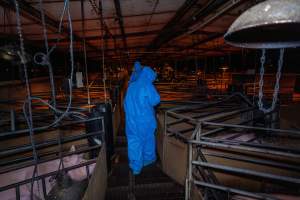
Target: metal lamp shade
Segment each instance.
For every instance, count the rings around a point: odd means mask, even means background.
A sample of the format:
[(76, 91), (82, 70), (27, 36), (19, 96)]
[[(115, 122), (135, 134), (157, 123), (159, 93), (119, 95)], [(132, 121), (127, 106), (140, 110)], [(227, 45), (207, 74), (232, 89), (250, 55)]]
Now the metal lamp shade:
[(236, 19), (229, 29), (224, 38), (227, 43), (237, 47), (247, 48), (266, 49), (296, 47), (300, 46), (300, 0), (268, 0), (258, 4), (249, 9)]

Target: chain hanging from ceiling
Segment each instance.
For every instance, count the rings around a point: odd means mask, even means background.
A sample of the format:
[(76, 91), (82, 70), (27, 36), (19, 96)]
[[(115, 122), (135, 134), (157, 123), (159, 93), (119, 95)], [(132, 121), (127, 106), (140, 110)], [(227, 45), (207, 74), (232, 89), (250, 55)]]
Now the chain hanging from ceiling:
[(273, 94), (272, 104), (269, 108), (265, 108), (263, 102), (263, 95), (264, 79), (264, 75), (265, 71), (264, 68), (266, 57), (266, 51), (264, 48), (262, 51), (261, 61), (260, 74), (259, 89), (258, 104), (259, 110), (263, 111), (264, 113), (268, 113), (273, 111), (275, 109), (277, 101), (278, 101), (278, 95), (280, 87), (280, 82), (281, 74), (283, 63), (284, 53), (284, 49), (280, 49), (280, 54), (278, 62), (278, 66), (276, 76), (276, 81)]

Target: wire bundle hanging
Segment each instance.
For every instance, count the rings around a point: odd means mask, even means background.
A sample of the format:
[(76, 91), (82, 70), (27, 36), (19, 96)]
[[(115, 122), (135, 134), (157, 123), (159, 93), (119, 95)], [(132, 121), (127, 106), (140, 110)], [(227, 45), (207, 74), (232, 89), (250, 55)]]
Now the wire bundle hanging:
[[(32, 100), (37, 100), (48, 106), (55, 114), (55, 120), (50, 124), (46, 126), (36, 128), (36, 130), (44, 130), (57, 125), (64, 117), (71, 113), (77, 116), (82, 119), (85, 117), (82, 113), (70, 111), (72, 103), (72, 82), (74, 70), (73, 38), (73, 34), (72, 21), (70, 11), (69, 0), (65, 0), (63, 9), (62, 13), (60, 17), (60, 21), (58, 29), (58, 34), (60, 34), (62, 30), (62, 24), (65, 13), (67, 13), (69, 29), (70, 39), (70, 43), (69, 48), (71, 68), (69, 83), (69, 99), (67, 107), (65, 111), (58, 110), (56, 107), (55, 90), (53, 72), (52, 63), (51, 65), (50, 56), (51, 54), (57, 46), (60, 40), (58, 37), (54, 46), (50, 50), (48, 43), (47, 32), (42, 0), (39, 1), (40, 10), (41, 14), (46, 53), (39, 52), (35, 54), (34, 59), (35, 63), (48, 66), (49, 70), (49, 75), (50, 79), (52, 100), (51, 105), (44, 100), (38, 97), (32, 96), (29, 81), (27, 64), (25, 56), (24, 40), (23, 38), (19, 4), (18, 0), (14, 0), (16, 12), (17, 27), (17, 31), (19, 36), (20, 48), (19, 56), (24, 69), (24, 73), (26, 86), (27, 95), (23, 105), (23, 112), (29, 129), (31, 146), (32, 144), (34, 163), (34, 168), (31, 181), (31, 188), (30, 192), (32, 200), (34, 195), (33, 193), (34, 183), (35, 176), (38, 174), (37, 161), (38, 163), (38, 157), (35, 144), (33, 123), (32, 114)], [(62, 154), (61, 134), (59, 133), (58, 141), (60, 150), (60, 156), (59, 154), (60, 162), (58, 168), (59, 173), (61, 166), (63, 170), (64, 168)]]
[[(17, 31), (19, 36), (20, 48), (20, 52), (18, 52), (22, 64), (24, 69), (24, 73), (26, 84), (26, 89), (27, 95), (26, 99), (28, 99), (28, 103), (27, 110), (24, 103), (23, 107), (23, 111), (25, 119), (29, 129), (30, 137), (30, 141), (32, 146), (34, 162), (34, 168), (31, 183), (31, 197), (29, 198), (33, 199), (33, 192), (34, 178), (37, 172), (37, 153), (34, 138), (33, 124), (32, 115), (32, 111), (31, 98), (30, 100), (31, 94), (31, 89), (29, 83), (27, 68), (25, 57), (24, 41), (23, 39), (21, 23), (20, 16), (19, 5), (17, 0), (14, 0), (16, 12), (17, 27)], [(28, 113), (27, 115), (27, 111), (28, 109)]]

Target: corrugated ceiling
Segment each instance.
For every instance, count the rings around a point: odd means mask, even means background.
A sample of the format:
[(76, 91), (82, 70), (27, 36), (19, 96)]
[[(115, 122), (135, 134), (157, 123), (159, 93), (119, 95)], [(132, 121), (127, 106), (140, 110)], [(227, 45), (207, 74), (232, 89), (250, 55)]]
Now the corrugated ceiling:
[[(193, 55), (202, 56), (222, 53), (224, 54), (239, 50), (225, 45), (222, 39), (222, 35), (228, 28), (235, 18), (244, 10), (256, 2), (250, 0), (246, 1), (244, 0), (237, 3), (230, 9), (206, 25), (202, 27), (200, 23), (204, 23), (217, 13), (223, 6), (235, 1), (219, 0), (109, 0), (102, 0), (103, 18), (110, 34), (105, 36), (105, 45), (107, 49), (107, 56), (117, 58), (120, 52), (134, 52), (130, 55), (134, 60), (135, 52), (147, 52), (148, 57), (150, 52), (159, 52), (162, 48), (166, 51), (177, 51), (181, 56)], [(75, 41), (75, 46), (79, 52), (82, 48), (83, 33), (82, 24), (82, 20), (84, 20), (85, 27), (84, 31), (87, 43), (88, 58), (93, 59), (101, 59), (95, 55), (101, 52), (102, 43), (101, 28), (101, 21), (99, 13), (100, 0), (70, 0), (70, 9), (72, 18), (73, 32), (76, 36)], [(40, 11), (39, 0), (19, 0), (22, 17), (21, 19), (24, 37), (27, 41), (40, 46), (44, 45), (43, 30), (40, 21), (35, 17), (31, 17), (32, 13)], [(64, 0), (43, 0), (45, 13), (50, 20), (57, 22), (56, 26), (48, 26), (47, 31), (50, 45), (53, 45), (58, 37), (62, 39), (59, 45), (60, 49), (68, 48), (68, 34), (57, 34), (58, 23), (64, 4)], [(9, 0), (1, 0), (0, 15), (0, 33), (3, 39), (16, 35), (16, 18), (13, 1)], [(190, 34), (184, 34), (196, 25), (201, 27), (195, 30)], [(84, 19), (82, 18), (81, 5), (82, 1), (84, 6)], [(64, 26), (67, 27), (67, 18), (65, 15), (64, 20)], [(116, 9), (116, 3), (120, 5), (120, 10)], [(215, 45), (214, 40), (216, 40), (218, 45)]]

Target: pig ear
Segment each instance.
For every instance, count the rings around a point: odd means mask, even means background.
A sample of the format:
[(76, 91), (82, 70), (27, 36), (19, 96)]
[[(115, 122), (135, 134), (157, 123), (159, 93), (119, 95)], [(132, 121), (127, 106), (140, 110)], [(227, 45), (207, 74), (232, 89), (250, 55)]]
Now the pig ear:
[(70, 149), (70, 152), (75, 152), (76, 150), (75, 146), (73, 144)]

